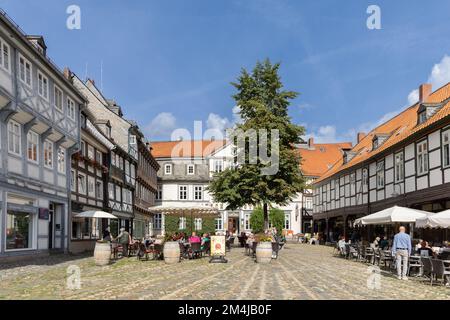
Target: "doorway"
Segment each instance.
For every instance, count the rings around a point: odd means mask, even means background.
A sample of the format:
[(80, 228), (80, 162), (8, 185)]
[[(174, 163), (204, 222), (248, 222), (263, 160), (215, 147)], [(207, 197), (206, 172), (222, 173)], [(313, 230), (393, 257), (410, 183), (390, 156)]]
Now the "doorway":
[(239, 232), (239, 218), (237, 217), (229, 217), (228, 220), (228, 231), (232, 234), (238, 234)]
[(49, 205), (49, 211), (48, 230), (48, 249), (53, 249), (54, 243), (54, 205), (55, 204), (51, 203)]

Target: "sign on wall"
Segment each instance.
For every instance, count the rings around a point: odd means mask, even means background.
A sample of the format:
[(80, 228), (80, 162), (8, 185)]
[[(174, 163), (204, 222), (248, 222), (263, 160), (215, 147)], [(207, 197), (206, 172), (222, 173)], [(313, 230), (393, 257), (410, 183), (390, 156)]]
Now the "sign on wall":
[(49, 209), (47, 208), (39, 208), (39, 219), (44, 220), (49, 220)]

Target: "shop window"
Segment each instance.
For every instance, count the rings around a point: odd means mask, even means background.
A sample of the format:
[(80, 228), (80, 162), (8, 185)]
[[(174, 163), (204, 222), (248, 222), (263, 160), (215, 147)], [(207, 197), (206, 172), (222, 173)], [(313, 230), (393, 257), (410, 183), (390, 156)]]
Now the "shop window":
[(32, 242), (31, 238), (32, 232), (32, 217), (30, 213), (26, 213), (11, 211), (7, 211), (6, 237), (6, 250), (28, 249), (32, 248)]

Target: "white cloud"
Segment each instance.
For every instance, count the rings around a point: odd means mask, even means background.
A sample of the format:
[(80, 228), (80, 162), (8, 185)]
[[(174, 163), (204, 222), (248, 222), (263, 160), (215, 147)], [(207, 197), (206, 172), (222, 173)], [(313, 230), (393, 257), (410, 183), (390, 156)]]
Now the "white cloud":
[(216, 114), (212, 113), (210, 113), (207, 120), (206, 124), (208, 129), (218, 130), (220, 131), (224, 131), (231, 126), (231, 124), (227, 117), (223, 117), (223, 118)]
[[(440, 62), (434, 65), (428, 78), (428, 83), (432, 84), (434, 90), (437, 89), (450, 82), (450, 56), (445, 55)], [(415, 104), (419, 99), (419, 93), (418, 89), (414, 89), (408, 96), (408, 101), (409, 105)]]
[(317, 130), (305, 135), (304, 139), (314, 138), (314, 142), (317, 143), (332, 143), (337, 142), (339, 141), (339, 137), (337, 135), (337, 131), (335, 126), (329, 125), (325, 125), (327, 126), (322, 126), (317, 129)]
[(150, 123), (146, 128), (146, 132), (152, 137), (159, 136), (170, 136), (171, 132), (176, 128), (176, 119), (173, 115), (172, 113), (163, 112), (163, 113), (158, 114)]

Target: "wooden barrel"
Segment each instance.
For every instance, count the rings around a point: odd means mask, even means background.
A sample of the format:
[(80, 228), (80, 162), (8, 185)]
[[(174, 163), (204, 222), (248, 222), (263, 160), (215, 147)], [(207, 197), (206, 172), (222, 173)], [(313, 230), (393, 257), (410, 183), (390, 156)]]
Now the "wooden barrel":
[(168, 264), (172, 264), (179, 263), (180, 261), (180, 246), (178, 242), (166, 242), (164, 245), (163, 254), (165, 263)]
[(256, 259), (257, 263), (267, 264), (271, 262), (272, 258), (272, 243), (270, 242), (259, 242), (256, 249)]
[(106, 243), (96, 242), (94, 253), (94, 257), (95, 263), (98, 266), (105, 266), (110, 264), (111, 254), (111, 250), (110, 243), (108, 242)]

